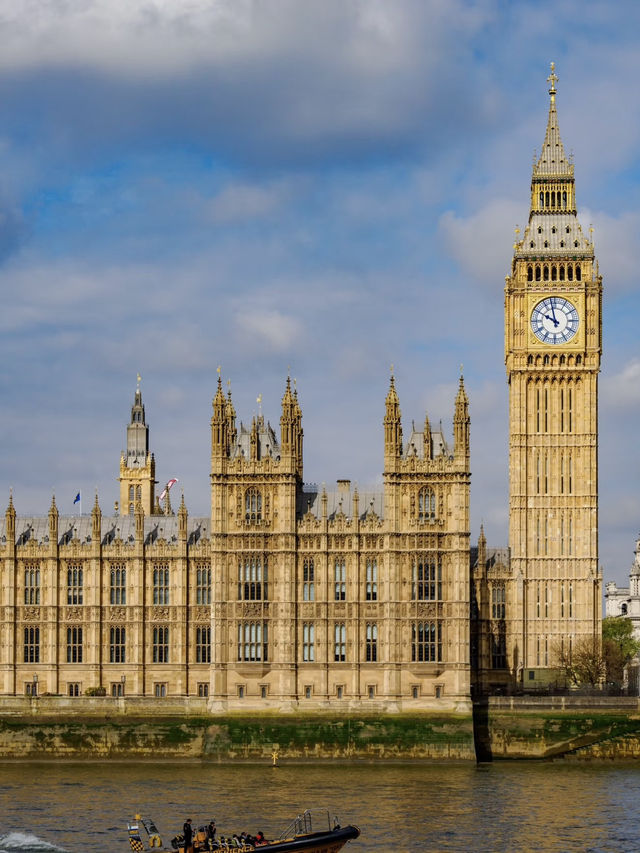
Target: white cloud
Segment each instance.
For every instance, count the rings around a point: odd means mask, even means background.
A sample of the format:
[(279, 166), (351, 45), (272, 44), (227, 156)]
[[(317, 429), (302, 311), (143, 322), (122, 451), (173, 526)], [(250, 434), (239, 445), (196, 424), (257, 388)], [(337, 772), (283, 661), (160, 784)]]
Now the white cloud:
[(224, 187), (209, 203), (208, 208), (212, 221), (218, 224), (227, 224), (265, 217), (279, 208), (286, 200), (289, 194), (289, 186), (286, 182), (278, 184), (263, 186), (237, 182)]
[(592, 211), (586, 208), (577, 214), (585, 231), (593, 224), (594, 230), (593, 235), (596, 255), (603, 275), (603, 285), (606, 291), (616, 293), (637, 288), (637, 271), (638, 237), (640, 233), (640, 210), (626, 211), (617, 216), (601, 211)]
[(640, 407), (640, 358), (635, 357), (628, 361), (620, 372), (611, 376), (605, 374), (602, 378), (602, 398), (605, 405), (620, 409), (633, 410)]
[(283, 352), (294, 348), (301, 338), (303, 329), (299, 321), (293, 317), (273, 309), (269, 310), (255, 308), (242, 310), (235, 316), (238, 334), (242, 336), (247, 348), (254, 351)]
[(509, 260), (513, 252), (514, 230), (516, 223), (523, 229), (523, 205), (507, 199), (493, 199), (475, 213), (467, 217), (459, 216), (451, 210), (446, 212), (440, 217), (439, 227), (449, 254), (472, 279), (494, 288), (502, 282), (510, 267)]

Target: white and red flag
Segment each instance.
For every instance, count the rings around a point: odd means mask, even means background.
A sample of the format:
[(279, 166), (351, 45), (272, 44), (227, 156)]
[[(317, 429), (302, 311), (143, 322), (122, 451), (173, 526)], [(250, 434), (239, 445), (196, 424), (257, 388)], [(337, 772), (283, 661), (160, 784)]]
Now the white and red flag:
[(168, 481), (159, 498), (160, 502), (164, 499), (166, 495), (173, 485), (178, 482), (178, 478), (173, 478)]

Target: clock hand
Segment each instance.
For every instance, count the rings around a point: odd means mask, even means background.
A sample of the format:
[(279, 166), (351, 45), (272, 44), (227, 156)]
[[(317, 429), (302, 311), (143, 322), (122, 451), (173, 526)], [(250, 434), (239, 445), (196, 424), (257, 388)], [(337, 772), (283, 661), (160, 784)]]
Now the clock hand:
[(553, 322), (556, 327), (559, 325), (559, 321), (556, 320), (555, 317), (552, 317), (548, 315), (544, 315), (545, 318), (551, 320), (549, 321)]
[(556, 320), (555, 310), (553, 302), (551, 302), (551, 309), (553, 316), (553, 321), (557, 326), (558, 324), (558, 322)]

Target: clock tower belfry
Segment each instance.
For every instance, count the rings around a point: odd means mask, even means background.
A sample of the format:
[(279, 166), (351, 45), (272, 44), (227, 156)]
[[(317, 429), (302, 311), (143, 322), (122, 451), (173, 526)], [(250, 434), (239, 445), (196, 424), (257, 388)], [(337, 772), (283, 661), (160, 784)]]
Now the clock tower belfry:
[(577, 217), (573, 163), (566, 157), (558, 126), (556, 107), (556, 77), (553, 62), (549, 79), (549, 115), (542, 151), (532, 170), (530, 217), (521, 239), (517, 234), (511, 271), (505, 285), (505, 357), (509, 391), (509, 537), (513, 583), (507, 664), (516, 678), (531, 686), (549, 681), (560, 658), (587, 642), (599, 642), (601, 627), (601, 578), (598, 567), (598, 384), (602, 342), (602, 284), (591, 238), (584, 235)]

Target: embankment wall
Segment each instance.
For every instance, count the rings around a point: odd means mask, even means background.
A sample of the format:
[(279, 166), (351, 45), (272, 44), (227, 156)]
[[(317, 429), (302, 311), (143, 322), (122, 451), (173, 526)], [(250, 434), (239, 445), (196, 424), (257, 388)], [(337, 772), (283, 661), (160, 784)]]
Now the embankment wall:
[(458, 761), (526, 759), (612, 760), (617, 761), (640, 760), (640, 706), (638, 698), (564, 697), (495, 697), (475, 702), (473, 716), (470, 712), (362, 713), (281, 713), (277, 711), (212, 715), (193, 701), (171, 700), (167, 702), (99, 698), (81, 701), (49, 696), (30, 700), (0, 700), (0, 760), (92, 759), (98, 757), (119, 760), (157, 759), (258, 762), (320, 760), (389, 761), (423, 760)]

